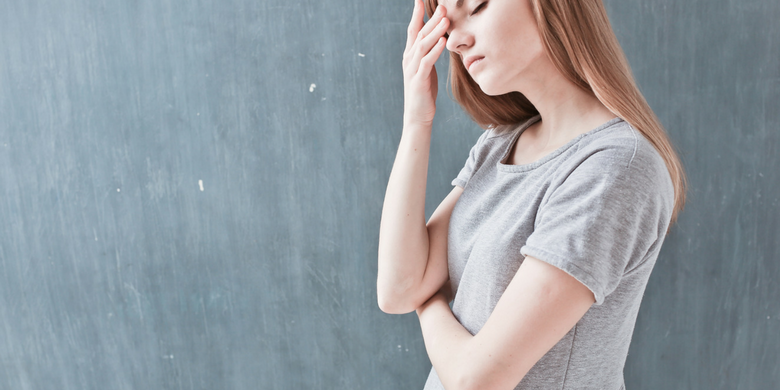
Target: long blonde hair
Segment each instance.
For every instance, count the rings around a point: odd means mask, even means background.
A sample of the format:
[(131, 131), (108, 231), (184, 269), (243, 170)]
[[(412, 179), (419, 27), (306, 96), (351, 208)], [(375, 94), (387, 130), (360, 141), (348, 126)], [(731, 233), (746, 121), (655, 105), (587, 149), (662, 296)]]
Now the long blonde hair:
[[(591, 93), (614, 114), (627, 122), (646, 137), (664, 159), (674, 187), (675, 201), (670, 227), (685, 204), (686, 178), (682, 165), (662, 125), (637, 87), (627, 60), (612, 29), (605, 9), (601, 0), (531, 0), (540, 35), (548, 56), (559, 71), (574, 84)], [(485, 127), (521, 123), (538, 114), (537, 110), (525, 96), (518, 92), (495, 96), (486, 95), (467, 72), (458, 54), (450, 52), (449, 77), (454, 98), (478, 125)], [(438, 0), (425, 0), (427, 14), (431, 15), (438, 4)]]

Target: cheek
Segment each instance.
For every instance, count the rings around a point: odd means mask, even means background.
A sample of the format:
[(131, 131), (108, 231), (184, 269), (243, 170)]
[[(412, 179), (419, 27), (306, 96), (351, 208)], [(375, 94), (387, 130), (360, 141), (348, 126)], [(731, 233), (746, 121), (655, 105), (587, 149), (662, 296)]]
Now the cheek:
[(535, 26), (523, 25), (517, 25), (513, 26), (507, 26), (510, 30), (506, 37), (507, 41), (512, 43), (517, 48), (527, 52), (538, 52), (542, 47), (541, 39), (537, 29)]

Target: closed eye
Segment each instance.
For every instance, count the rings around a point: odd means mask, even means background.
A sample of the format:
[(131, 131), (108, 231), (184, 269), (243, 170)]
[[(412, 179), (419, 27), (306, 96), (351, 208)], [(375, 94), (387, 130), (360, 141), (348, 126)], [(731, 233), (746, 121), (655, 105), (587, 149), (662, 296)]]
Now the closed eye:
[(474, 9), (470, 15), (474, 15), (476, 14), (484, 8), (485, 5), (486, 7), (487, 2), (482, 2)]

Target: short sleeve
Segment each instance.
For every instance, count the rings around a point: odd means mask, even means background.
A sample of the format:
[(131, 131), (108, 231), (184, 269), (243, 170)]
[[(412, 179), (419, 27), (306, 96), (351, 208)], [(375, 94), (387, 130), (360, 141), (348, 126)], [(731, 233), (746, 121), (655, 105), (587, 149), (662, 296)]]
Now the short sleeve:
[(523, 256), (531, 256), (561, 269), (577, 279), (593, 292), (597, 305), (602, 304), (607, 296), (614, 291), (625, 273), (643, 261), (657, 239), (663, 238), (669, 223), (673, 198), (673, 187), (664, 163), (654, 150), (638, 154), (634, 151), (604, 149), (594, 153), (583, 160), (563, 178), (553, 183), (540, 204), (533, 231), (520, 251)]
[(483, 145), (486, 138), (488, 137), (491, 130), (489, 129), (484, 131), (470, 151), (469, 156), (464, 166), (456, 177), (451, 183), (454, 186), (458, 186), (462, 188), (465, 188), (473, 173), (477, 164), (478, 157), (480, 153), (480, 150)]

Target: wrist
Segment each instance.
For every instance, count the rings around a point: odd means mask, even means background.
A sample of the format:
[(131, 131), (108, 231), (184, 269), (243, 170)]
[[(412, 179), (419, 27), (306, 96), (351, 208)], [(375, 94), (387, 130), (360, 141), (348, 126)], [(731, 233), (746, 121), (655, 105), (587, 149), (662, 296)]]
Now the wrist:
[(403, 118), (403, 132), (425, 132), (430, 133), (432, 130), (432, 121), (426, 121), (416, 120), (407, 118)]
[(424, 124), (416, 123), (412, 123), (406, 124), (405, 122), (401, 136), (401, 145), (406, 144), (414, 146), (415, 150), (429, 150), (432, 134), (431, 127)]

